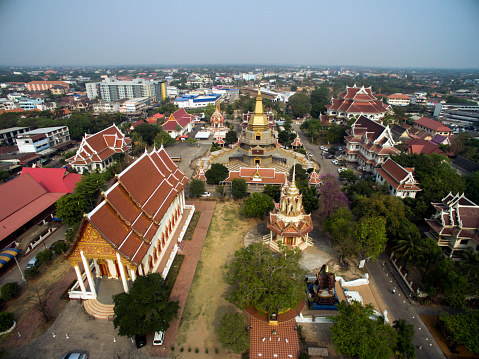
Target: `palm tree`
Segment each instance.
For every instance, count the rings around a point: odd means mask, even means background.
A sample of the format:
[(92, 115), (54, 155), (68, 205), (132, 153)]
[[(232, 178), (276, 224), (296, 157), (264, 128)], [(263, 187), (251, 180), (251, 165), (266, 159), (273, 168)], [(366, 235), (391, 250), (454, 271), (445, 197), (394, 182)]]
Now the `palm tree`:
[(405, 261), (404, 265), (405, 271), (408, 263), (416, 264), (418, 257), (420, 253), (423, 242), (421, 239), (419, 232), (417, 228), (414, 224), (410, 223), (402, 224), (398, 232), (398, 237), (400, 238), (396, 240), (396, 244), (393, 249), (399, 258), (403, 258)]
[(442, 251), (436, 242), (436, 241), (430, 238), (424, 238), (420, 247), (419, 252), (417, 259), (416, 265), (421, 272), (422, 275), (421, 280), (423, 282), (426, 275), (429, 270), (434, 267), (435, 264), (441, 259), (442, 255)]

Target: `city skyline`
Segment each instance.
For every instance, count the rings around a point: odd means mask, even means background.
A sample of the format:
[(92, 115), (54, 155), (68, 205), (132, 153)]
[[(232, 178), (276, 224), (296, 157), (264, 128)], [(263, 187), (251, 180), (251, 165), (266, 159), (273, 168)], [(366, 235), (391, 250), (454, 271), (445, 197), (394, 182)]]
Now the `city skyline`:
[(178, 3), (161, 3), (147, 0), (133, 3), (124, 0), (99, 2), (90, 0), (74, 3), (50, 0), (42, 2), (29, 0), (21, 2), (5, 1), (0, 3), (0, 47), (2, 51), (0, 66), (93, 66), (204, 65), (211, 64), (234, 65), (292, 65), (409, 68), (472, 69), (479, 68), (479, 24), (479, 1), (465, 0), (455, 2), (426, 0), (421, 2), (402, 1), (400, 9), (397, 4), (375, 0), (362, 3), (349, 0), (341, 2), (307, 1), (293, 3), (288, 1), (264, 2), (245, 1), (238, 3), (211, 1), (206, 3), (188, 0)]

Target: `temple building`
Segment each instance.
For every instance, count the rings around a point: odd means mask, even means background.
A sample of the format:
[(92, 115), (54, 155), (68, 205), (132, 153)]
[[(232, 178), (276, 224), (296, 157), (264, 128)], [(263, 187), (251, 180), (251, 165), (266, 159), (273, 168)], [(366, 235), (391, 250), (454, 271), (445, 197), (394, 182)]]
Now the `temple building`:
[(313, 230), (313, 224), (310, 214), (305, 214), (302, 203), (302, 195), (295, 184), (295, 173), (293, 170), (293, 177), (290, 185), (286, 180), (281, 192), (280, 203), (275, 205), (274, 209), (270, 214), (267, 220), (267, 226), (270, 230), (270, 234), (263, 237), (263, 241), (269, 245), (271, 249), (279, 251), (279, 244), (287, 245), (288, 247), (299, 248), (303, 251), (309, 246), (312, 246), (313, 244), (308, 234)]
[(76, 153), (73, 157), (66, 159), (70, 166), (81, 174), (97, 170), (101, 172), (114, 163), (113, 156), (116, 153), (127, 153), (131, 148), (131, 140), (127, 137), (114, 125), (113, 125), (93, 135), (86, 134), (81, 143)]
[(70, 298), (93, 299), (97, 298), (96, 281), (101, 280), (121, 280), (124, 291), (128, 292), (130, 284), (138, 277), (153, 272), (161, 273), (165, 279), (169, 270), (194, 210), (194, 206), (185, 205), (184, 189), (188, 180), (171, 159), (164, 148), (146, 152), (115, 178), (115, 182), (106, 192), (102, 193), (102, 200), (90, 213), (85, 214), (71, 248), (67, 254), (67, 258), (76, 272), (78, 281), (69, 293)]
[(286, 150), (280, 147), (274, 135), (274, 128), (268, 116), (264, 113), (261, 92), (259, 89), (258, 94), (256, 99), (255, 110), (253, 114), (247, 114), (248, 121), (247, 125), (242, 131), (237, 145), (232, 146), (223, 150), (212, 152), (208, 159), (204, 159), (205, 163), (222, 163), (232, 171), (237, 171), (242, 167), (253, 168), (257, 166), (264, 168), (274, 168), (280, 172), (288, 173), (292, 165), (299, 162), (306, 168), (312, 167), (312, 162), (304, 155), (291, 150)]
[(330, 123), (346, 124), (349, 119), (361, 115), (375, 121), (382, 119), (387, 112), (391, 109), (390, 105), (384, 103), (373, 95), (371, 86), (366, 88), (363, 85), (360, 89), (355, 85), (352, 87), (346, 86), (345, 91), (340, 95), (338, 99), (331, 98), (331, 103), (325, 106), (327, 110), (327, 114)]

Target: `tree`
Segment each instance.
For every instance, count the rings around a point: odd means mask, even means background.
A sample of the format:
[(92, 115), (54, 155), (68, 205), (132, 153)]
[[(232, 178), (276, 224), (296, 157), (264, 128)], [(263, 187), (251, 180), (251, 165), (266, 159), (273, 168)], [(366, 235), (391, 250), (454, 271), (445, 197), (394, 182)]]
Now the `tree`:
[(59, 254), (64, 253), (67, 251), (68, 247), (67, 243), (65, 241), (61, 240), (56, 242), (55, 241), (53, 248), (54, 252), (59, 255)]
[(46, 263), (48, 263), (52, 258), (52, 252), (49, 250), (51, 249), (46, 249), (42, 251), (41, 251), (38, 253), (37, 253), (36, 257), (40, 265)]
[(83, 214), (87, 212), (88, 207), (88, 203), (87, 199), (83, 196), (77, 193), (74, 193), (63, 196), (57, 200), (56, 205), (56, 213), (59, 218), (70, 227), (81, 221)]
[(8, 181), (11, 176), (9, 172), (6, 170), (0, 170), (0, 181), (4, 182), (4, 183)]
[(148, 145), (152, 145), (156, 136), (160, 131), (160, 130), (157, 126), (151, 125), (147, 123), (143, 123), (135, 127), (134, 132), (138, 133), (141, 137)]
[(276, 203), (279, 203), (281, 194), (281, 186), (279, 185), (273, 185), (267, 184), (262, 192), (272, 198)]
[(14, 313), (10, 312), (1, 312), (0, 315), (0, 332), (2, 332), (6, 331), (10, 328), (11, 328), (15, 319)]
[(374, 314), (372, 305), (362, 306), (359, 302), (354, 302), (349, 305), (344, 301), (338, 304), (339, 315), (330, 318), (334, 323), (330, 330), (332, 335), (332, 341), (336, 348), (349, 357), (353, 357), (358, 356), (362, 359), (387, 359), (393, 357), (393, 351), (397, 342), (397, 335), (395, 330), (389, 325), (385, 323), (383, 317), (378, 317), (376, 320), (370, 319)]
[(296, 93), (289, 98), (288, 103), (291, 108), (292, 114), (295, 117), (302, 117), (306, 114), (310, 112), (311, 108), (311, 104), (310, 99), (306, 94), (302, 93)]
[(232, 130), (230, 130), (226, 133), (224, 141), (226, 145), (229, 145), (237, 142), (238, 139), (236, 131)]
[(215, 105), (214, 105), (210, 103), (203, 109), (205, 116), (205, 118), (209, 119), (212, 115), (216, 109)]
[(347, 207), (343, 207), (338, 209), (335, 213), (328, 217), (323, 223), (323, 227), (325, 231), (329, 233), (332, 237), (332, 242), (337, 246), (342, 257), (349, 256), (352, 254), (351, 249), (353, 248), (352, 244), (353, 236), (353, 228), (354, 224), (352, 212)]
[(216, 191), (220, 197), (220, 198), (224, 199), (224, 198), (226, 195), (226, 189), (225, 185), (219, 185), (216, 187)]
[(321, 215), (325, 218), (336, 212), (339, 208), (344, 207), (348, 207), (349, 201), (341, 190), (340, 184), (337, 178), (331, 174), (320, 176), (323, 184), (320, 188), (320, 196), (319, 207)]
[(205, 183), (203, 180), (197, 179), (193, 179), (190, 181), (189, 188), (189, 195), (193, 197), (199, 197), (199, 196), (204, 194), (205, 192)]
[(387, 241), (385, 224), (386, 222), (382, 217), (365, 217), (363, 216), (354, 226), (353, 234), (354, 240), (352, 244), (354, 252), (359, 260), (367, 258), (375, 259), (378, 255), (384, 251)]
[(234, 178), (232, 181), (232, 194), (234, 199), (239, 199), (244, 198), (247, 194), (247, 190), (248, 186), (245, 179), (241, 178)]
[(216, 184), (216, 185), (225, 180), (228, 176), (229, 175), (229, 171), (227, 167), (222, 164), (217, 163), (213, 163), (210, 168), (210, 169), (205, 172), (205, 175), (207, 179), (207, 183), (210, 184)]
[(228, 267), (226, 279), (227, 283), (235, 287), (227, 296), (227, 300), (242, 309), (251, 306), (264, 313), (273, 314), (289, 308), (295, 308), (305, 297), (304, 272), (299, 263), (301, 256), (301, 251), (297, 248), (293, 250), (282, 246), (280, 254), (274, 254), (267, 246), (257, 243), (236, 251), (233, 261)]
[(242, 313), (231, 313), (223, 316), (220, 326), (217, 332), (219, 342), (220, 342), (225, 349), (229, 349), (236, 353), (242, 353), (249, 349), (250, 344), (249, 340), (249, 336), (244, 320)]
[(246, 216), (253, 217), (261, 219), (268, 213), (274, 209), (274, 203), (271, 197), (264, 193), (254, 193), (244, 201), (244, 206), (243, 211)]
[(80, 180), (75, 186), (74, 193), (85, 198), (89, 201), (90, 208), (93, 208), (97, 199), (101, 192), (106, 189), (104, 177), (103, 173), (94, 172), (82, 176)]
[(17, 282), (9, 282), (4, 284), (3, 284), (0, 289), (0, 297), (6, 301), (7, 301), (14, 298), (18, 295), (20, 290), (19, 285)]
[(158, 331), (166, 331), (169, 327), (172, 320), (177, 318), (179, 307), (178, 301), (168, 301), (169, 293), (164, 280), (159, 273), (151, 273), (144, 276), (139, 276), (134, 282), (128, 294), (124, 292), (113, 296), (114, 308), (114, 318), (113, 322), (115, 329), (119, 328), (118, 334), (122, 336), (132, 337)]
[(69, 129), (70, 139), (80, 141), (85, 134), (86, 133), (90, 133), (92, 126), (92, 122), (86, 114), (82, 113), (74, 112), (68, 120), (67, 118), (66, 125)]
[(397, 338), (398, 338), (396, 346), (394, 349), (397, 358), (402, 359), (412, 359), (416, 357), (415, 348), (413, 343), (414, 339), (415, 332), (414, 325), (407, 323), (405, 319), (401, 319), (393, 321), (393, 327), (397, 332)]
[(454, 341), (459, 344), (463, 345), (468, 351), (475, 354), (479, 354), (479, 338), (477, 334), (479, 333), (479, 312), (477, 311), (469, 311), (465, 313), (452, 314), (442, 313), (439, 317), (439, 324), (443, 331), (449, 339)]
[(404, 258), (405, 260), (404, 267), (406, 268), (408, 262), (415, 264), (417, 263), (420, 256), (423, 241), (422, 240), (418, 228), (412, 223), (405, 220), (405, 223), (401, 226), (400, 231), (401, 235), (395, 240), (395, 245), (393, 249), (399, 258)]
[(346, 170), (344, 170), (339, 173), (339, 177), (346, 180), (348, 183), (349, 184), (353, 184), (358, 180), (358, 176), (356, 176), (352, 170), (348, 169)]
[[(170, 136), (168, 132), (164, 131), (160, 131), (155, 137), (154, 141), (154, 145), (158, 148), (162, 146), (162, 145), (166, 147), (171, 145), (175, 144), (175, 139)], [(188, 138), (187, 141), (191, 139), (189, 138)]]
[(466, 177), (466, 189), (465, 193), (466, 197), (475, 203), (479, 203), (479, 171), (477, 171)]

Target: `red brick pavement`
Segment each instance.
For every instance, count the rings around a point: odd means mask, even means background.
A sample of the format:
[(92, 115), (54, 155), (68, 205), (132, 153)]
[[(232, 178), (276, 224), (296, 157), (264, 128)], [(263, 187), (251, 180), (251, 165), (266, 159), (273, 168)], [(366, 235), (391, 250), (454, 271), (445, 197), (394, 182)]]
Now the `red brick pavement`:
[[(40, 325), (44, 320), (41, 313), (33, 309), (17, 326), (13, 332), (2, 344), (2, 347), (15, 347), (19, 345), (23, 345), (30, 340), (31, 340), (33, 335)], [(54, 287), (49, 294), (47, 304), (50, 309), (56, 305), (60, 299), (60, 297), (70, 285), (76, 277), (76, 274), (73, 268), (72, 267)], [(19, 332), (22, 336), (17, 336)]]
[(188, 201), (187, 204), (194, 204), (196, 210), (202, 212), (191, 241), (187, 241), (183, 253), (185, 257), (170, 296), (170, 300), (177, 301), (178, 299), (180, 308), (178, 314), (178, 318), (170, 323), (170, 328), (166, 331), (163, 348), (158, 346), (151, 346), (150, 355), (156, 357), (165, 355), (166, 350), (169, 354), (170, 346), (174, 344), (182, 315), (193, 279), (207, 232), (215, 209), (216, 202), (212, 201)]

